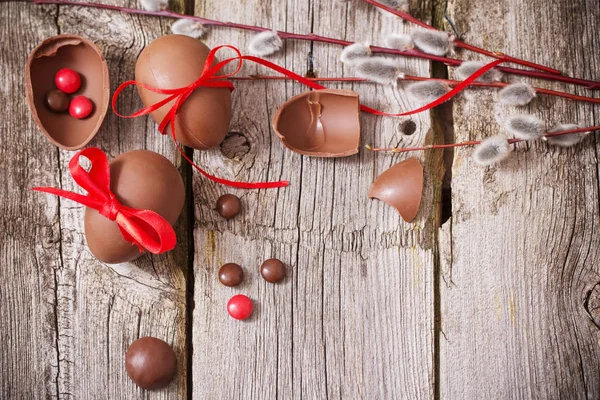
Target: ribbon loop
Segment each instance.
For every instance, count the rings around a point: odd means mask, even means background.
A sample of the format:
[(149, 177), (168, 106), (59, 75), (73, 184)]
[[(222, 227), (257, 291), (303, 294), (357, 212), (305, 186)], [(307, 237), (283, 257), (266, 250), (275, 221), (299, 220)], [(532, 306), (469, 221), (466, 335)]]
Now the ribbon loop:
[[(110, 189), (110, 166), (106, 154), (97, 148), (87, 148), (76, 153), (69, 163), (70, 172), (75, 182), (89, 193), (84, 195), (50, 187), (38, 187), (31, 189), (38, 191), (60, 196), (74, 201), (96, 210), (104, 217), (116, 222), (125, 240), (137, 246), (141, 250), (145, 249), (154, 254), (158, 254), (174, 249), (176, 242), (176, 235), (171, 225), (160, 215), (150, 210), (140, 210), (125, 206), (120, 203), (115, 195)], [(92, 164), (88, 172), (80, 164), (80, 157), (86, 157)]]

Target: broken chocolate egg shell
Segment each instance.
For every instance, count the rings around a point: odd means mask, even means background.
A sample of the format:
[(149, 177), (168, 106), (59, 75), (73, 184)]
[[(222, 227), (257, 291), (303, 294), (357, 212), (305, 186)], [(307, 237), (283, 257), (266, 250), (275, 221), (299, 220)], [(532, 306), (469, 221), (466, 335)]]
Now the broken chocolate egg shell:
[(411, 222), (415, 217), (419, 209), (421, 201), (423, 188), (423, 169), (419, 161), (415, 158), (410, 158), (399, 163), (393, 166), (381, 174), (375, 181), (371, 187), (369, 193), (369, 198), (376, 198), (395, 208), (406, 222)]
[(291, 150), (304, 155), (320, 157), (343, 157), (352, 155), (357, 153), (360, 140), (360, 110), (359, 95), (355, 92), (347, 90), (326, 89), (306, 92), (292, 98), (283, 104), (277, 111), (273, 119), (273, 127), (276, 134), (284, 145)]
[[(70, 34), (64, 34), (47, 38), (33, 50), (27, 61), (25, 74), (26, 92), (29, 106), (35, 122), (46, 137), (55, 145), (66, 150), (77, 150), (89, 143), (99, 130), (107, 111), (110, 95), (110, 88), (108, 67), (100, 49), (92, 42), (79, 36)], [(46, 96), (50, 91), (55, 89), (54, 76), (61, 68), (69, 68), (79, 73), (82, 80), (81, 88), (72, 96), (84, 95), (92, 101), (94, 107), (90, 116), (84, 119), (74, 118), (67, 113), (58, 113), (50, 110), (46, 103)]]
[[(167, 89), (174, 89), (187, 86), (197, 80), (201, 75), (210, 49), (203, 43), (190, 37), (181, 35), (168, 35), (159, 38), (150, 43), (142, 52), (138, 58), (135, 69), (135, 79), (139, 82), (156, 88)], [(175, 125), (177, 140), (189, 147), (200, 150), (216, 147), (222, 142), (228, 130), (231, 118), (231, 91), (227, 88), (221, 88), (199, 87), (188, 97), (178, 110)], [(167, 95), (158, 94), (138, 86), (140, 96), (145, 106), (149, 106), (163, 100)], [(175, 103), (175, 99), (150, 114), (158, 125)], [(170, 125), (166, 130), (172, 134)], [(215, 59), (213, 66), (219, 62)]]
[[(176, 222), (181, 212), (184, 201), (184, 184), (178, 171), (168, 159), (154, 152), (143, 150), (136, 150), (122, 154), (110, 162), (111, 190), (122, 205), (142, 210), (150, 210), (159, 214), (172, 225)], [(137, 246), (125, 240), (117, 224), (93, 209), (87, 207), (84, 220), (86, 240), (90, 251), (101, 261), (111, 264), (131, 261), (143, 254), (139, 250)]]

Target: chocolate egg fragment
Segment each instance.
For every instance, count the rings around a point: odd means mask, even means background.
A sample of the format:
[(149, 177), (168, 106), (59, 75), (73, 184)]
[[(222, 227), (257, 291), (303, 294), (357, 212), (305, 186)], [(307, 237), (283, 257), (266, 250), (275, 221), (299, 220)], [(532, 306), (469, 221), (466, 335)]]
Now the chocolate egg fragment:
[[(65, 150), (75, 150), (84, 147), (97, 133), (103, 121), (107, 111), (110, 94), (109, 74), (106, 62), (100, 49), (92, 42), (79, 36), (70, 34), (65, 34), (51, 37), (45, 40), (32, 51), (27, 61), (25, 74), (26, 92), (30, 110), (36, 123), (45, 136), (55, 145)], [(55, 89), (54, 77), (57, 72), (64, 68), (69, 68), (80, 73), (82, 80), (82, 85), (76, 94), (88, 97), (95, 105), (93, 112), (88, 118), (80, 120), (72, 117), (67, 113), (55, 113), (46, 105), (46, 97), (49, 92)]]
[(399, 163), (393, 166), (381, 174), (375, 181), (371, 187), (369, 193), (369, 198), (376, 198), (395, 208), (406, 222), (411, 222), (415, 217), (418, 211), (421, 202), (423, 186), (423, 169), (419, 161), (415, 158), (410, 158)]
[[(180, 174), (170, 161), (161, 155), (150, 151), (142, 150), (135, 150), (120, 155), (110, 162), (111, 190), (122, 205), (137, 209), (154, 211), (160, 215), (172, 225), (176, 222), (181, 212), (184, 201), (184, 185)], [(84, 218), (86, 239), (90, 251), (100, 260), (106, 263), (120, 263), (130, 261), (142, 255), (137, 246), (125, 240), (117, 224), (93, 209), (87, 207)]]
[(273, 127), (276, 134), (285, 146), (291, 150), (301, 154), (320, 157), (343, 157), (352, 155), (357, 153), (360, 139), (360, 123), (359, 119), (360, 109), (359, 97), (357, 93), (347, 90), (325, 89), (315, 91), (305, 92), (290, 99), (278, 109), (273, 119)]
[[(138, 58), (135, 70), (135, 79), (144, 84), (163, 89), (173, 89), (187, 86), (198, 79), (202, 73), (206, 58), (211, 50), (201, 42), (188, 36), (178, 35), (168, 35), (159, 38), (150, 43), (142, 52)], [(228, 130), (231, 117), (231, 91), (227, 88), (220, 88), (198, 87), (185, 101), (178, 110), (175, 126), (177, 139), (185, 145), (200, 150), (218, 146), (223, 140)], [(155, 93), (138, 86), (140, 96), (145, 106), (149, 106), (162, 100), (168, 96)], [(151, 113), (152, 118), (159, 124), (176, 101), (174, 101)], [(215, 60), (214, 65), (219, 61)]]

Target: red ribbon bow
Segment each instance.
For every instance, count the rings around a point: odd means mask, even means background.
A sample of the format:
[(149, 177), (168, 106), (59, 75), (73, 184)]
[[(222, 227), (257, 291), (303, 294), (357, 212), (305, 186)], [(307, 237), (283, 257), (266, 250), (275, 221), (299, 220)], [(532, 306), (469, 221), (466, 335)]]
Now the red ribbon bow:
[[(116, 222), (125, 240), (138, 246), (140, 252), (145, 249), (154, 254), (159, 254), (174, 249), (176, 242), (176, 235), (171, 225), (161, 216), (155, 212), (148, 210), (140, 210), (122, 205), (110, 189), (110, 166), (106, 155), (100, 148), (87, 148), (75, 154), (69, 164), (69, 170), (75, 182), (89, 193), (84, 195), (50, 187), (36, 187), (31, 190), (53, 194), (72, 200), (96, 210), (105, 217)], [(91, 166), (88, 173), (80, 164), (79, 160), (81, 156), (90, 160)]]
[[(112, 108), (115, 114), (124, 118), (133, 118), (146, 115), (162, 107), (175, 99), (176, 101), (159, 125), (160, 134), (166, 134), (166, 129), (170, 124), (173, 139), (181, 155), (196, 169), (202, 174), (215, 182), (230, 186), (247, 189), (284, 187), (289, 185), (289, 181), (269, 182), (257, 182), (251, 183), (237, 182), (219, 178), (209, 174), (193, 162), (183, 151), (177, 141), (174, 124), (177, 112), (186, 99), (199, 87), (228, 88), (233, 91), (233, 85), (227, 78), (236, 75), (241, 69), (244, 60), (248, 60), (267, 67), (315, 90), (326, 89), (326, 87), (264, 59), (252, 56), (243, 56), (236, 47), (229, 45), (221, 45), (212, 49), (206, 59), (201, 76), (189, 85), (184, 87), (173, 89), (162, 89), (153, 87), (134, 80), (127, 81), (120, 85), (115, 92), (112, 99)], [(166, 98), (154, 104), (139, 110), (130, 115), (121, 115), (116, 109), (116, 104), (119, 94), (129, 85), (136, 85), (156, 93), (168, 95)], [(395, 117), (406, 116), (422, 112), (432, 108), (450, 99), (462, 91), (486, 72), (506, 61), (505, 59), (499, 59), (485, 65), (443, 96), (428, 104), (417, 109), (402, 113), (387, 113), (362, 105), (360, 107), (362, 111), (375, 115)], [(212, 66), (217, 51), (223, 48), (228, 48), (233, 50), (238, 56), (226, 59)], [(238, 61), (238, 66), (234, 72), (222, 75), (216, 75), (220, 70), (232, 61)]]
[[(174, 89), (166, 89), (156, 88), (133, 80), (127, 81), (120, 85), (115, 92), (112, 99), (112, 107), (115, 114), (124, 118), (133, 118), (146, 115), (164, 106), (174, 100), (174, 104), (165, 116), (159, 125), (160, 134), (166, 134), (166, 129), (170, 124), (172, 136), (180, 153), (195, 169), (208, 178), (218, 183), (230, 186), (247, 189), (284, 187), (289, 185), (289, 181), (267, 182), (237, 182), (216, 177), (205, 171), (193, 162), (184, 152), (176, 139), (175, 124), (176, 115), (179, 109), (188, 97), (199, 87), (228, 88), (233, 91), (233, 84), (227, 78), (238, 73), (242, 66), (244, 57), (237, 48), (229, 45), (222, 45), (211, 50), (206, 59), (201, 75), (198, 79), (187, 86)], [(156, 93), (168, 95), (166, 98), (154, 104), (139, 110), (130, 115), (121, 115), (116, 109), (116, 103), (119, 95), (127, 86), (136, 85)], [(212, 67), (216, 52), (223, 47), (230, 48), (236, 52), (238, 56), (221, 61)], [(235, 60), (239, 61), (237, 68), (232, 74), (216, 75), (223, 67)]]

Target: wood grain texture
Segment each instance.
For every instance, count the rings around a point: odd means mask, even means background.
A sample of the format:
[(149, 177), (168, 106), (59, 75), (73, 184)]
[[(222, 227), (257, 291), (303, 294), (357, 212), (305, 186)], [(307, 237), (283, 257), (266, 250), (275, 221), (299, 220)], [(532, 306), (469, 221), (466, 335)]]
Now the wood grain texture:
[[(144, 257), (130, 264), (107, 266), (93, 259), (84, 241), (81, 206), (27, 190), (34, 185), (50, 185), (78, 191), (66, 169), (73, 152), (59, 151), (40, 134), (27, 110), (22, 72), (27, 54), (44, 38), (60, 33), (81, 33), (102, 47), (109, 64), (112, 88), (132, 77), (136, 57), (148, 42), (169, 31), (170, 20), (75, 7), (62, 7), (0, 2), (0, 146), (2, 186), (0, 193), (1, 264), (0, 273), (0, 399), (125, 399), (224, 399), (305, 398), (384, 399), (411, 398), (477, 399), (481, 398), (600, 399), (600, 276), (598, 143), (595, 135), (573, 149), (559, 150), (542, 143), (520, 144), (511, 158), (497, 167), (481, 169), (471, 161), (471, 148), (456, 149), (452, 166), (452, 218), (438, 230), (444, 155), (439, 152), (415, 154), (425, 166), (425, 195), (415, 224), (405, 224), (393, 209), (365, 196), (374, 177), (409, 155), (360, 154), (344, 159), (320, 159), (301, 156), (284, 148), (271, 131), (270, 120), (281, 103), (306, 89), (292, 82), (238, 81), (236, 85), (231, 132), (219, 149), (195, 153), (195, 160), (216, 175), (239, 180), (291, 180), (290, 188), (255, 191), (230, 190), (193, 174), (193, 203), (177, 224), (179, 247), (167, 256)], [(451, 0), (447, 11), (468, 42), (554, 66), (586, 79), (600, 79), (599, 35), (600, 11), (595, 0), (495, 1)], [(196, 0), (196, 15), (300, 33), (311, 33), (381, 45), (386, 33), (409, 31), (397, 18), (385, 16), (360, 1), (306, 0), (244, 2)], [(598, 107), (542, 97), (520, 110), (495, 105), (494, 91), (478, 90), (457, 97), (451, 110), (416, 116), (417, 132), (408, 138), (396, 134), (396, 119), (361, 115), (362, 144), (409, 146), (442, 141), (442, 126), (450, 119), (455, 141), (482, 138), (499, 132), (506, 116), (521, 112), (539, 115), (549, 126), (566, 121), (598, 126)], [(123, 357), (130, 342), (146, 334), (162, 338), (174, 346), (179, 361), (177, 379), (162, 391), (141, 391), (126, 377)], [(111, 158), (132, 149), (145, 148), (164, 154), (187, 174), (169, 138), (160, 136), (150, 119), (123, 120), (110, 113), (92, 145), (103, 148)], [(340, 47), (307, 42), (287, 42), (284, 51), (269, 59), (304, 75), (311, 53), (317, 76), (355, 75), (338, 61)], [(329, 86), (359, 91), (362, 103), (391, 112), (415, 108), (402, 91), (364, 83)], [(256, 308), (249, 321), (233, 321), (225, 311), (227, 300), (236, 293), (249, 294)], [(228, 191), (241, 196), (245, 211), (237, 218), (225, 222), (213, 209), (217, 198)], [(230, 42), (245, 52), (251, 33), (215, 27), (205, 40), (211, 46)], [(279, 257), (288, 267), (288, 277), (276, 286), (262, 280), (257, 267), (269, 257)], [(217, 281), (217, 269), (226, 262), (241, 263), (247, 276), (240, 288), (226, 288)], [(443, 13), (444, 1), (412, 1), (411, 13), (426, 21)], [(130, 113), (142, 106), (135, 91), (126, 91), (118, 104), (122, 113)], [(401, 59), (407, 73), (425, 76), (433, 74), (428, 63)], [(539, 81), (540, 86), (589, 94), (583, 89)], [(176, 0), (169, 5), (172, 10), (191, 11), (192, 1)], [(248, 63), (240, 75), (273, 73)], [(110, 2), (136, 7), (136, 0)], [(194, 242), (186, 242), (192, 228)], [(193, 271), (186, 270), (192, 256)]]
[[(109, 266), (96, 261), (86, 246), (83, 231), (83, 206), (27, 190), (32, 186), (49, 185), (80, 192), (69, 175), (67, 165), (74, 153), (58, 150), (45, 139), (33, 123), (26, 105), (23, 72), (27, 55), (42, 39), (60, 33), (74, 33), (86, 36), (102, 48), (110, 69), (112, 90), (121, 82), (132, 78), (137, 55), (150, 40), (168, 31), (168, 25), (156, 19), (131, 17), (117, 13), (73, 7), (37, 6), (21, 3), (1, 3), (0, 17), (12, 23), (2, 25), (0, 65), (2, 72), (2, 137), (0, 141), (3, 161), (1, 166), (5, 183), (0, 194), (2, 198), (2, 289), (0, 293), (2, 320), (0, 331), (10, 344), (0, 348), (3, 376), (1, 380), (2, 398), (121, 399), (150, 398), (163, 399), (184, 397), (186, 392), (185, 317), (185, 271), (187, 256), (185, 217), (179, 225), (179, 245), (174, 252), (162, 257), (143, 257), (133, 263)], [(177, 379), (165, 390), (153, 392), (142, 391), (129, 380), (124, 368), (124, 354), (129, 344), (139, 337), (149, 335), (161, 338), (174, 346), (179, 360)], [(142, 148), (156, 151), (178, 163), (178, 156), (168, 138), (161, 137), (156, 131), (155, 124), (144, 119), (120, 120), (109, 112), (103, 126), (91, 145), (100, 147), (112, 158), (126, 151)], [(123, 112), (130, 112), (142, 106), (135, 92), (128, 92), (120, 102)]]
[[(440, 346), (440, 395), (446, 399), (500, 398), (581, 399), (600, 399), (600, 333), (597, 317), (597, 289), (599, 280), (598, 193), (598, 164), (596, 135), (574, 148), (561, 150), (542, 143), (519, 144), (510, 159), (498, 166), (483, 169), (475, 166), (470, 157), (471, 149), (458, 149), (454, 157), (452, 188), (452, 220), (445, 225), (440, 246), (444, 268), (441, 289), (442, 336)], [(589, 0), (529, 2), (502, 0), (483, 4), (470, 0), (454, 0), (449, 12), (468, 42), (559, 68), (572, 75), (598, 80), (600, 61), (597, 51), (600, 10), (597, 2)], [(526, 107), (515, 109), (495, 105), (493, 92), (479, 91), (464, 96), (454, 102), (454, 126), (457, 141), (487, 137), (502, 130), (500, 126), (507, 116), (521, 112), (537, 115), (551, 127), (558, 123), (574, 122), (587, 126), (599, 124), (597, 107), (541, 97)], [(554, 89), (575, 90), (567, 85), (535, 82)]]
[[(234, 94), (234, 115), (230, 130), (236, 132), (217, 151), (196, 153), (196, 160), (218, 175), (241, 180), (290, 179), (290, 188), (264, 191), (238, 191), (216, 186), (199, 176), (194, 176), (195, 219), (195, 305), (193, 325), (193, 398), (322, 398), (433, 398), (433, 276), (440, 179), (440, 153), (422, 154), (427, 184), (422, 208), (414, 225), (403, 223), (395, 210), (366, 196), (373, 179), (403, 158), (371, 155), (362, 150), (357, 156), (341, 159), (305, 158), (284, 148), (271, 131), (270, 120), (279, 105), (292, 96), (307, 90), (297, 84), (280, 82), (237, 82)], [(217, 3), (202, 0), (196, 4), (196, 15), (300, 33), (312, 33), (382, 45), (384, 32), (404, 30), (401, 21), (383, 16), (368, 5), (357, 2), (347, 5), (327, 0), (256, 3), (227, 0)], [(286, 42), (284, 51), (269, 59), (302, 74), (307, 72), (308, 53), (312, 52), (315, 72), (321, 76), (354, 75), (337, 61), (341, 47), (305, 42)], [(412, 137), (400, 138), (395, 131), (396, 119), (361, 115), (363, 143), (392, 145), (433, 140), (428, 114), (415, 118), (419, 131)], [(388, 111), (415, 108), (398, 91), (369, 84), (337, 86), (359, 91), (363, 102)], [(231, 320), (224, 309), (229, 298), (236, 293), (247, 293), (255, 302), (256, 310), (250, 320), (242, 322)], [(242, 197), (244, 213), (227, 223), (214, 212), (215, 199), (229, 191)], [(258, 273), (258, 266), (269, 257), (279, 257), (288, 267), (288, 278), (277, 286), (264, 282)], [(225, 262), (237, 262), (245, 268), (247, 279), (240, 288), (225, 288), (217, 281), (217, 269)], [(212, 30), (206, 40), (210, 46), (229, 42), (245, 50), (251, 34), (227, 29)], [(412, 73), (429, 75), (428, 63), (409, 61), (405, 68)], [(273, 72), (248, 64), (242, 74)], [(422, 10), (430, 10), (431, 4), (422, 1)]]

